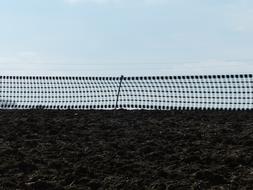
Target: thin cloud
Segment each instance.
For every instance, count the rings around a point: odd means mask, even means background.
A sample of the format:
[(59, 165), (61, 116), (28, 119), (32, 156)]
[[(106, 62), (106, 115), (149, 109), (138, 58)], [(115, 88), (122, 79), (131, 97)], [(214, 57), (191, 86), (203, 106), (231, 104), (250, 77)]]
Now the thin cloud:
[(132, 0), (64, 0), (65, 2), (66, 3), (71, 5), (82, 4), (99, 4), (97, 5), (105, 4), (109, 4), (126, 3), (136, 3), (153, 4), (151, 5), (158, 4), (162, 4), (170, 2), (172, 0), (134, 0), (136, 1)]
[(65, 0), (65, 3), (72, 5), (84, 3), (89, 4), (104, 4), (117, 3), (123, 0)]
[(253, 12), (252, 5), (251, 1), (245, 0), (243, 1), (236, 1), (227, 5), (225, 8), (224, 12), (228, 20), (228, 22), (229, 24), (232, 29), (233, 30), (237, 32), (252, 32), (253, 30), (252, 24), (253, 20)]

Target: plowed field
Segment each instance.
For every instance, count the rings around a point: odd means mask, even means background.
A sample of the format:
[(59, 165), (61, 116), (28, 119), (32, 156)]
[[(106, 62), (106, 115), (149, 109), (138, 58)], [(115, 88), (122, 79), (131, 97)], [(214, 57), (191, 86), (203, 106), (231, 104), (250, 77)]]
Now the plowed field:
[(118, 189), (131, 190), (202, 189), (253, 189), (253, 112), (193, 111), (129, 111), (119, 110), (115, 112), (111, 111), (49, 111), (43, 110), (31, 111), (0, 111), (0, 189), (12, 190), (16, 189), (33, 190), (75, 190)]

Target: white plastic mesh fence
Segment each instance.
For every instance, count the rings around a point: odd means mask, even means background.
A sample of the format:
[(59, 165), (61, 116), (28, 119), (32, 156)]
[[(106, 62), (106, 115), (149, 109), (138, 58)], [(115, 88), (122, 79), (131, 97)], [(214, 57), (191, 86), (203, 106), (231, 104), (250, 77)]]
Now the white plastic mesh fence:
[[(247, 110), (253, 108), (253, 74), (245, 74), (243, 75), (214, 75), (192, 76), (152, 76), (130, 77), (78, 77), (56, 76), (0, 76), (0, 105), (1, 109), (113, 109), (117, 105), (117, 108), (130, 109), (145, 109), (150, 110), (159, 109), (163, 110), (188, 109), (222, 109)], [(121, 79), (122, 81), (117, 104), (116, 103), (119, 86)]]

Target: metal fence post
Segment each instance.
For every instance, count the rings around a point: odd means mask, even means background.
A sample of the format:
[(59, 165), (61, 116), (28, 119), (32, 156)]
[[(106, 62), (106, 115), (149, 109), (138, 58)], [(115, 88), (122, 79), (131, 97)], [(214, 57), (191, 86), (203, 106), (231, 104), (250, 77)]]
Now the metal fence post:
[(115, 107), (115, 111), (118, 107), (118, 104), (120, 92), (122, 84), (122, 82), (124, 78), (124, 77), (125, 76), (121, 75), (118, 89), (116, 100)]

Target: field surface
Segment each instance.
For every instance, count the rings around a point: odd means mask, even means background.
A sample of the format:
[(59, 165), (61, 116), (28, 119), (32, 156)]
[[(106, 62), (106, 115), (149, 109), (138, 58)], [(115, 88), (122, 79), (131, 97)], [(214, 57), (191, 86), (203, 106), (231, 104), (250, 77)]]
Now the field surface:
[(167, 111), (129, 111), (119, 110), (114, 113), (110, 111), (0, 111), (0, 189), (13, 190), (89, 190), (109, 189), (137, 190), (204, 189), (226, 189), (230, 190), (245, 189), (253, 190), (253, 112), (192, 111)]

